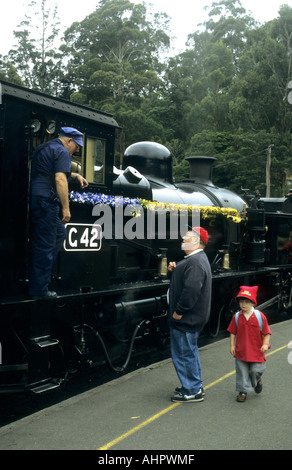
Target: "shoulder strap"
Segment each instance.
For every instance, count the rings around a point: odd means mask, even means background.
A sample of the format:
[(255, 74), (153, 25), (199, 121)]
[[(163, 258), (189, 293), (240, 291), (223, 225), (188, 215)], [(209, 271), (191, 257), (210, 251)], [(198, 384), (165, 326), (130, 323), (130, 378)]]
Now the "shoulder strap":
[(263, 328), (263, 322), (262, 317), (259, 311), (258, 310), (254, 310), (254, 312), (256, 316), (259, 323), (260, 329), (261, 332)]
[[(260, 329), (261, 332), (263, 327), (263, 322), (260, 312), (258, 310), (254, 310), (254, 312), (256, 316), (259, 323)], [(239, 310), (235, 315), (235, 321), (237, 327), (238, 322)]]

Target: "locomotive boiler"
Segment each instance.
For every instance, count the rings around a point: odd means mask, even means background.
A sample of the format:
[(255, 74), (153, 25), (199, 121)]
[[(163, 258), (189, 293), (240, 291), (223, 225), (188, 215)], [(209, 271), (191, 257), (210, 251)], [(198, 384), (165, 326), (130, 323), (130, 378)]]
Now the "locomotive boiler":
[[(168, 336), (166, 296), (169, 284), (166, 269), (168, 261), (181, 258), (181, 237), (188, 224), (205, 226), (209, 233), (209, 242), (206, 249), (213, 271), (212, 313), (206, 329), (213, 336), (228, 322), (233, 312), (234, 295), (241, 284), (261, 285), (259, 303), (266, 306), (275, 303), (289, 311), (291, 304), (291, 198), (273, 199), (248, 196), (243, 198), (229, 191), (215, 186), (211, 180), (215, 157), (189, 156), (190, 176), (186, 181), (175, 184), (172, 175), (172, 155), (164, 145), (152, 142), (138, 142), (128, 147), (124, 153), (122, 168), (116, 168), (114, 164), (115, 134), (120, 127), (111, 115), (4, 82), (0, 82), (0, 137), (1, 217), (0, 240), (0, 393), (29, 392), (41, 393), (60, 386), (70, 372), (107, 363), (115, 372), (126, 370), (136, 340), (156, 346)], [(56, 137), (62, 126), (75, 127), (84, 134), (83, 152), (72, 157), (72, 170), (82, 174), (91, 183), (84, 193), (70, 181), (70, 202), (71, 220), (66, 226), (67, 238), (53, 268), (51, 287), (59, 294), (55, 300), (47, 301), (30, 299), (28, 295), (28, 277), (30, 257), (30, 165), (32, 153), (39, 144)]]

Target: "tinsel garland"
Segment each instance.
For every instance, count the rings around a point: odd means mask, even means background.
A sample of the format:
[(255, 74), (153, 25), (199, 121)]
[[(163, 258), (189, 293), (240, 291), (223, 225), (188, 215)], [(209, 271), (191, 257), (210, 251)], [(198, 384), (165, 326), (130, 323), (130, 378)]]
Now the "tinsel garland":
[(232, 208), (225, 208), (209, 206), (198, 206), (181, 204), (165, 203), (136, 198), (132, 198), (92, 193), (91, 192), (85, 193), (86, 192), (80, 193), (72, 190), (69, 194), (70, 201), (81, 204), (89, 204), (93, 205), (100, 204), (106, 204), (112, 207), (121, 206), (125, 207), (130, 205), (135, 206), (142, 206), (142, 208), (157, 211), (161, 210), (174, 211), (186, 211), (191, 212), (195, 211), (200, 212), (203, 219), (210, 217), (216, 217), (216, 215), (221, 215), (231, 220), (236, 223), (240, 223), (242, 219), (237, 210)]
[(154, 210), (165, 210), (169, 211), (173, 210), (177, 211), (200, 212), (203, 219), (214, 216), (218, 215), (222, 215), (227, 218), (231, 219), (234, 223), (240, 223), (242, 219), (241, 219), (240, 215), (236, 209), (231, 208), (227, 208), (208, 206), (200, 206), (180, 204), (166, 203), (159, 202), (153, 201), (149, 201), (142, 199), (138, 199), (143, 208)]
[(105, 204), (114, 207), (118, 205), (126, 206), (131, 205), (141, 205), (138, 199), (119, 196), (113, 196), (109, 195), (92, 193), (91, 192), (85, 193), (87, 192), (80, 193), (72, 190), (69, 194), (69, 198), (70, 202), (73, 202), (81, 204), (89, 204), (93, 205), (100, 204)]

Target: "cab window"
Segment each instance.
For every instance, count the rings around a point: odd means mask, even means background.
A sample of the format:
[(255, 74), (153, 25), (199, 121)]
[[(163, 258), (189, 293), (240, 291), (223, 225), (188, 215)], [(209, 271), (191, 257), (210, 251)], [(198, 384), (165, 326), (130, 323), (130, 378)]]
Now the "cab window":
[(85, 177), (89, 182), (100, 183), (105, 183), (105, 160), (106, 142), (102, 140), (93, 138), (87, 137), (86, 148), (86, 173)]

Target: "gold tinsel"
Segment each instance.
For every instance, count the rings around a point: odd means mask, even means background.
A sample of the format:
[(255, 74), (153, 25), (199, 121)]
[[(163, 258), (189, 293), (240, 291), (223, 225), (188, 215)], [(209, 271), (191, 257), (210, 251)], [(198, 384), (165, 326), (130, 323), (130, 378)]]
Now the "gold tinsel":
[(216, 217), (217, 215), (221, 215), (228, 219), (230, 219), (236, 223), (240, 223), (242, 219), (239, 213), (236, 209), (230, 208), (225, 208), (209, 206), (201, 206), (181, 204), (167, 203), (153, 201), (149, 201), (144, 199), (137, 199), (143, 208), (155, 211), (163, 210), (170, 211), (186, 211), (191, 212), (195, 211), (200, 213), (203, 219), (206, 219), (212, 217)]

